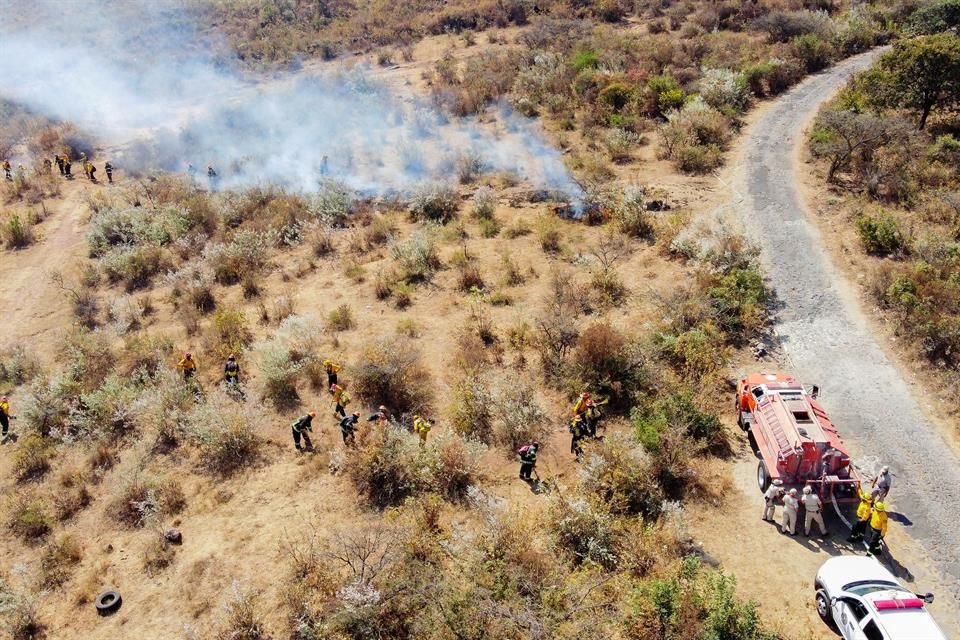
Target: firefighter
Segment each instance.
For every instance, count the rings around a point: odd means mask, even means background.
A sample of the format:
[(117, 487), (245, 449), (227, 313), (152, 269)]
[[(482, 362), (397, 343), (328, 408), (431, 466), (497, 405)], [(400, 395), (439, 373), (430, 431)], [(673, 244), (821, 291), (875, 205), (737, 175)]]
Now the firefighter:
[(0, 432), (0, 437), (6, 438), (9, 431), (9, 420), (13, 418), (10, 414), (9, 400), (7, 396), (2, 396), (0, 399), (0, 427), (2, 427), (2, 432)]
[(46, 174), (52, 174), (52, 161), (48, 158), (44, 158), (42, 162), (43, 162), (43, 172)]
[(11, 165), (9, 161), (5, 159), (2, 163), (2, 166), (6, 179), (12, 181)]
[(113, 184), (113, 164), (109, 161), (105, 163), (105, 171), (109, 184)]
[(300, 441), (302, 436), (307, 451), (312, 451), (313, 447), (312, 442), (307, 432), (312, 431), (312, 419), (316, 416), (316, 412), (311, 412), (300, 417), (297, 421), (292, 424), (292, 434), (296, 450), (303, 451)]
[(880, 545), (881, 540), (884, 539), (887, 531), (888, 517), (885, 507), (885, 502), (877, 500), (874, 504), (870, 520), (870, 538), (869, 542), (868, 553), (874, 555), (880, 555), (882, 552)]
[(796, 524), (799, 501), (797, 497), (797, 491), (794, 487), (783, 498), (784, 509), (783, 511), (781, 531), (784, 535), (788, 533), (792, 536), (796, 536)]
[(871, 518), (873, 505), (873, 496), (859, 486), (858, 491), (860, 502), (856, 513), (857, 519), (852, 528), (850, 535), (847, 539), (848, 542), (855, 542), (863, 540), (865, 534)]
[(192, 354), (190, 352), (186, 352), (183, 359), (180, 360), (178, 364), (178, 369), (183, 372), (183, 376), (185, 381), (189, 380), (195, 375), (197, 367), (195, 362), (192, 358)]
[(578, 462), (581, 460), (583, 453), (582, 447), (580, 445), (581, 440), (587, 435), (587, 425), (582, 415), (575, 415), (571, 421), (568, 428), (571, 434), (571, 454), (575, 455)]
[(323, 359), (322, 364), (327, 374), (328, 381), (327, 383), (328, 387), (338, 384), (338, 373), (341, 368), (341, 366), (328, 359)]
[(212, 166), (208, 166), (207, 170), (207, 174), (209, 186), (210, 191), (216, 191), (217, 181), (217, 173)]
[(348, 446), (355, 444), (355, 435), (356, 427), (360, 417), (360, 412), (355, 412), (350, 415), (342, 418), (339, 423), (344, 444)]
[(574, 415), (582, 415), (586, 410), (586, 404), (589, 399), (590, 401), (590, 394), (587, 392), (582, 392), (578, 398), (573, 408)]
[(598, 427), (603, 415), (599, 405), (601, 403), (597, 403), (592, 399), (588, 399), (585, 404), (584, 419), (587, 433), (592, 439), (596, 437)]
[(822, 515), (822, 502), (818, 495), (814, 492), (810, 486), (804, 486), (802, 500), (805, 511), (805, 523), (804, 521), (805, 536), (810, 537), (811, 524), (815, 522), (818, 526), (823, 537), (827, 534)]
[(240, 368), (236, 360), (235, 355), (230, 353), (224, 366), (224, 381), (230, 385), (235, 385), (239, 384)]
[(784, 492), (782, 479), (774, 479), (764, 495), (764, 507), (762, 517), (763, 521), (775, 522), (775, 508), (777, 500), (782, 499)]
[(385, 426), (389, 420), (389, 412), (384, 405), (380, 405), (377, 412), (371, 415), (367, 418), (367, 422), (378, 422), (379, 426)]
[(65, 177), (68, 179), (72, 179), (72, 162), (69, 156), (65, 154), (63, 157), (64, 171)]
[(96, 183), (96, 179), (95, 174), (97, 170), (93, 163), (88, 163), (88, 176), (91, 182)]
[(884, 500), (889, 492), (892, 485), (892, 478), (888, 466), (882, 466), (880, 473), (872, 482), (873, 490), (873, 496), (875, 500)]
[(425, 444), (429, 433), (432, 428), (432, 424), (428, 421), (416, 414), (413, 418), (413, 431), (418, 434), (420, 438), (420, 445), (422, 448)]
[(524, 480), (531, 481), (531, 473), (535, 472), (535, 467), (537, 458), (537, 454), (540, 444), (538, 441), (520, 448), (518, 452), (521, 460), (520, 472), (519, 477)]
[(55, 159), (54, 161), (59, 171), (61, 176), (65, 176), (63, 156), (59, 155), (55, 155)]
[(333, 396), (333, 401), (335, 405), (334, 414), (346, 418), (345, 407), (350, 401), (350, 399), (346, 392), (345, 388), (339, 385), (335, 384), (330, 386), (330, 392)]

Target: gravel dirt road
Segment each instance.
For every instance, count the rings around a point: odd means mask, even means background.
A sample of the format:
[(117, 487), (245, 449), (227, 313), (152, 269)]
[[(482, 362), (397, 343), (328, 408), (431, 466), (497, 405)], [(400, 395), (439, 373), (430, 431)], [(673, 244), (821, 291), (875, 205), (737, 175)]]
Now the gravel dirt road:
[(731, 202), (747, 232), (761, 248), (763, 266), (778, 299), (776, 332), (791, 370), (807, 383), (819, 383), (823, 390), (822, 400), (858, 462), (871, 471), (887, 463), (895, 476), (889, 502), (894, 513), (892, 527), (899, 527), (925, 551), (952, 594), (942, 594), (952, 608), (960, 602), (960, 540), (955, 513), (960, 502), (960, 468), (958, 460), (924, 412), (924, 389), (910, 387), (873, 335), (853, 291), (827, 255), (797, 189), (797, 175), (804, 170), (797, 151), (805, 142), (805, 131), (822, 102), (843, 86), (852, 73), (867, 67), (879, 52), (875, 51), (848, 60), (802, 84), (768, 107), (750, 126), (730, 175)]

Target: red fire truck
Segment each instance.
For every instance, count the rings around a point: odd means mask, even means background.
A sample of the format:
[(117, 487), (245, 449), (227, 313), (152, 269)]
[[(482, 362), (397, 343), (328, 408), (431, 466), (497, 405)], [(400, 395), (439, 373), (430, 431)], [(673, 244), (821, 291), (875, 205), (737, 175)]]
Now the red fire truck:
[(837, 430), (818, 401), (818, 388), (814, 386), (809, 391), (792, 375), (781, 373), (754, 373), (739, 380), (737, 385), (736, 406), (738, 425), (752, 436), (760, 457), (757, 473), (758, 486), (765, 492), (773, 480), (780, 479), (786, 489), (808, 485), (825, 501), (835, 500), (844, 502), (856, 500), (860, 480)]

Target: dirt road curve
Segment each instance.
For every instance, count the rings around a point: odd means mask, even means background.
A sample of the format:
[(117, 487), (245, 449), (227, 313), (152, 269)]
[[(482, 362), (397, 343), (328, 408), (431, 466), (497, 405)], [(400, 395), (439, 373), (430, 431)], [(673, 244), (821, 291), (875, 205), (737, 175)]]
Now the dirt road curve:
[(742, 217), (742, 221), (761, 248), (764, 267), (782, 305), (776, 330), (796, 374), (806, 382), (821, 384), (824, 390), (823, 402), (846, 439), (856, 459), (888, 464), (895, 475), (890, 506), (908, 519), (902, 526), (925, 550), (942, 573), (955, 598), (960, 601), (960, 550), (956, 513), (960, 500), (960, 463), (920, 409), (925, 400), (922, 388), (911, 389), (880, 347), (848, 286), (825, 252), (796, 189), (795, 175), (804, 170), (798, 160), (797, 147), (804, 144), (804, 130), (822, 102), (843, 85), (853, 72), (868, 67), (876, 52), (847, 60), (831, 70), (808, 80), (775, 103), (751, 126), (732, 177), (733, 204)]

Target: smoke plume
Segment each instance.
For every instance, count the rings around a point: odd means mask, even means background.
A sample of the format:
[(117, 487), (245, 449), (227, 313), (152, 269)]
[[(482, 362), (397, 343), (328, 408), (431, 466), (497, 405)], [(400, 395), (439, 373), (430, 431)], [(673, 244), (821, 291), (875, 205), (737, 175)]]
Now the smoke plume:
[(465, 157), (479, 160), (487, 169), (513, 172), (537, 187), (577, 196), (580, 192), (555, 149), (548, 145), (534, 123), (502, 109), (494, 124), (447, 118), (425, 99), (399, 94), (369, 78), (362, 69), (302, 72), (281, 77), (253, 78), (233, 69), (215, 35), (198, 33), (188, 13), (171, 0), (131, 1), (86, 0), (82, 2), (0, 0), (0, 95), (56, 119), (76, 123), (110, 146), (111, 162), (130, 169), (184, 171), (190, 163), (201, 173), (213, 165), (224, 188), (272, 183), (310, 192), (326, 173), (363, 192), (405, 191), (425, 180), (450, 180)]

